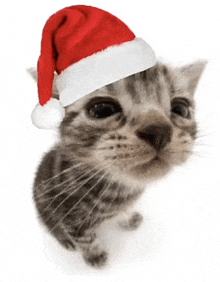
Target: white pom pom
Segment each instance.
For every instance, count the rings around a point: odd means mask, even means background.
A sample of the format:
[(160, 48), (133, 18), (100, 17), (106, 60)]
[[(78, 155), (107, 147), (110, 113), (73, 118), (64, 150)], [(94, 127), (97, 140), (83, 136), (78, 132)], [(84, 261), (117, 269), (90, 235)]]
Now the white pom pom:
[(39, 104), (36, 105), (32, 113), (31, 118), (34, 125), (39, 128), (44, 129), (54, 129), (58, 127), (62, 121), (64, 116), (65, 116), (65, 111), (61, 104), (60, 104), (59, 100), (51, 98), (43, 107)]

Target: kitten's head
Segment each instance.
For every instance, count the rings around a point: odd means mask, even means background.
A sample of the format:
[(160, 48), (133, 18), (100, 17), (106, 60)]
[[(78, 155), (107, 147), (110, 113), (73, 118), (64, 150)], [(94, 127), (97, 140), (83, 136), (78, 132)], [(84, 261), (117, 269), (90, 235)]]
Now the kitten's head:
[(160, 63), (147, 70), (128, 77), (106, 86), (84, 97), (66, 108), (66, 115), (60, 127), (61, 142), (64, 152), (70, 157), (106, 170), (115, 179), (121, 182), (142, 184), (148, 180), (163, 176), (174, 166), (184, 163), (192, 152), (193, 142), (196, 136), (196, 124), (194, 116), (194, 103), (193, 94), (205, 65), (204, 61), (180, 68), (172, 68)]

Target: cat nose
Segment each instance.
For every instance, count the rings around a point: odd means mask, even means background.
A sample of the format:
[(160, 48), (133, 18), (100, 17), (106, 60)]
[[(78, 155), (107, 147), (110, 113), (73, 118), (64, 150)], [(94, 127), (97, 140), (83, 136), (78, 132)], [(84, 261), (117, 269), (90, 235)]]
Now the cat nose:
[(143, 128), (141, 128), (136, 131), (136, 135), (141, 139), (145, 141), (151, 145), (152, 147), (158, 151), (163, 149), (171, 140), (172, 134), (172, 128), (170, 124), (164, 123), (161, 123), (157, 124), (152, 124), (147, 126)]

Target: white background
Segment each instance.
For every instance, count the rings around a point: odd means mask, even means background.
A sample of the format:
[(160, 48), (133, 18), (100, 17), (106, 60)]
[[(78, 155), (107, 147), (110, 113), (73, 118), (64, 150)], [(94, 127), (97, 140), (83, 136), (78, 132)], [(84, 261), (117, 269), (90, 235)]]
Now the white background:
[(219, 5), (218, 1), (197, 1), (193, 0), (177, 1), (165, 0), (146, 1), (98, 0), (94, 1), (84, 0), (83, 4), (93, 5), (107, 10), (120, 18), (134, 31), (136, 35), (143, 38), (152, 46), (158, 57), (174, 65), (184, 64), (201, 58), (209, 61), (196, 92), (197, 108), (197, 115), (200, 131), (195, 154), (187, 164), (173, 171), (168, 177), (149, 187), (137, 206), (145, 216), (145, 221), (137, 232), (124, 233), (113, 226), (107, 232), (103, 232), (103, 241), (109, 251), (109, 264), (104, 270), (94, 270), (84, 264), (79, 254), (63, 250), (51, 236), (47, 234), (37, 220), (31, 194), (34, 174), (41, 157), (55, 141), (56, 133), (37, 129), (31, 123), (30, 114), (37, 101), (37, 92), (35, 83), (28, 76), (25, 69), (36, 64), (39, 53), (42, 28), (48, 17), (61, 8), (80, 3), (72, 1), (45, 1), (4, 1), (0, 8), (0, 57), (1, 141), (0, 150), (1, 172), (0, 217), (0, 282), (12, 282), (93, 281), (157, 281), (182, 282), (220, 281), (220, 238), (219, 234), (220, 216), (220, 143), (219, 122), (220, 80)]

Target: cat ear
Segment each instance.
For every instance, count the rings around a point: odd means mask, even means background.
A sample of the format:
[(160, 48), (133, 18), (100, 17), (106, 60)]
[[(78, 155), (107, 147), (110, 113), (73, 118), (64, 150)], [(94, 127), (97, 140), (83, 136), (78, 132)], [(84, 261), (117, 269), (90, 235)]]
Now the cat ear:
[[(56, 85), (56, 81), (58, 77), (58, 76), (55, 72), (54, 77), (52, 92), (52, 98), (60, 99), (59, 98), (59, 93)], [(37, 69), (33, 67), (34, 68), (28, 68), (27, 71), (29, 73), (36, 83), (37, 83)]]
[(207, 63), (207, 61), (203, 60), (205, 61), (198, 61), (192, 64), (184, 66), (180, 68), (180, 73), (183, 78), (186, 79), (188, 91), (192, 96), (194, 94), (200, 78), (202, 74)]
[(36, 68), (32, 67), (33, 68), (28, 68), (27, 71), (31, 76), (34, 80), (36, 83), (37, 81), (37, 73)]

